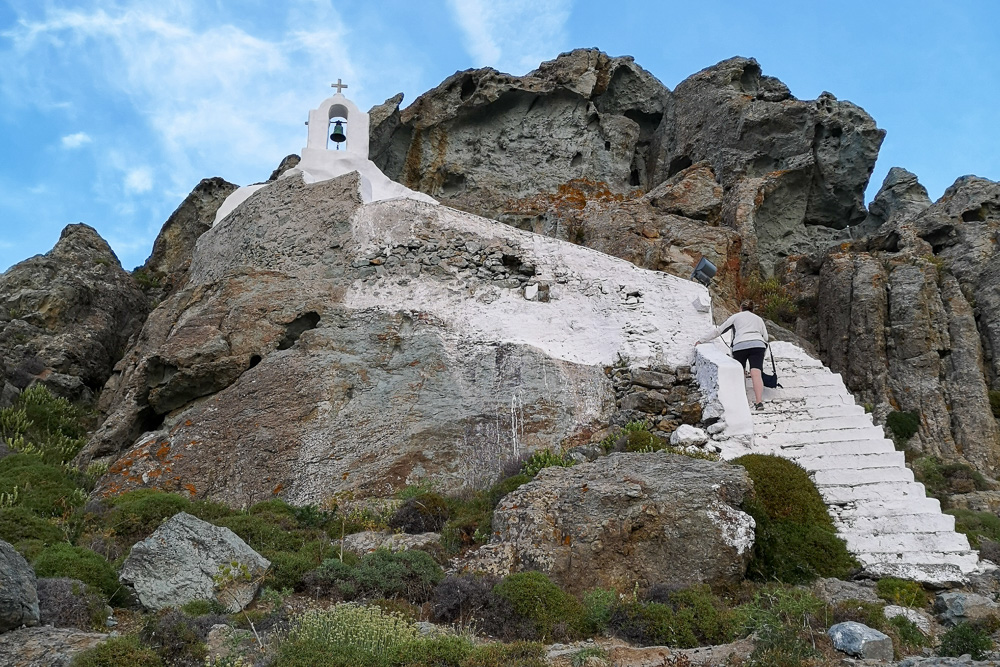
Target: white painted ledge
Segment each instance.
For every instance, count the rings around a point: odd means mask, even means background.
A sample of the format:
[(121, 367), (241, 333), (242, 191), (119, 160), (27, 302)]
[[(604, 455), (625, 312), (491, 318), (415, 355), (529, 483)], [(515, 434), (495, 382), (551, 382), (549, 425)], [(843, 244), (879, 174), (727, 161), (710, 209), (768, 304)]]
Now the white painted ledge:
[(719, 417), (725, 424), (722, 441), (714, 443), (721, 447), (721, 457), (728, 460), (751, 452), (750, 446), (754, 433), (753, 421), (746, 395), (744, 372), (738, 363), (730, 357), (725, 347), (718, 343), (697, 344), (695, 361), (693, 369), (703, 395), (703, 414), (705, 418)]

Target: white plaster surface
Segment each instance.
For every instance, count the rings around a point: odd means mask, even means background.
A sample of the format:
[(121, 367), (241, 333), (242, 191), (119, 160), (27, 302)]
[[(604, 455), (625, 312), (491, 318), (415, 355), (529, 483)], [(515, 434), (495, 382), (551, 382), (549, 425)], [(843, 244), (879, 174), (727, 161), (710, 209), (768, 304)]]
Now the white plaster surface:
[(693, 370), (702, 392), (703, 416), (707, 418), (717, 417), (725, 424), (721, 432), (713, 435), (724, 459), (732, 459), (749, 452), (750, 441), (753, 436), (753, 421), (744, 387), (744, 373), (739, 364), (730, 357), (723, 343), (717, 342), (698, 344)]
[(421, 274), (401, 285), (393, 281), (381, 281), (375, 286), (357, 281), (344, 297), (344, 305), (351, 308), (382, 308), (395, 311), (403, 307), (448, 322), (447, 330), (461, 333), (462, 340), (496, 340), (535, 346), (551, 357), (586, 365), (613, 365), (622, 354), (634, 365), (690, 365), (693, 361), (695, 343), (699, 334), (710, 326), (710, 314), (697, 311), (694, 304), (706, 289), (699, 284), (663, 273), (641, 269), (629, 262), (583, 247), (516, 229), (501, 223), (444, 207), (411, 200), (369, 203), (358, 210), (352, 220), (356, 255), (421, 237), (428, 229), (448, 230), (480, 243), (499, 241), (518, 247), (521, 260), (535, 265), (534, 281), (550, 285), (549, 302), (525, 300), (522, 290), (505, 288), (472, 276), (463, 282), (460, 270), (455, 271), (457, 280), (450, 289), (442, 289), (441, 279)]

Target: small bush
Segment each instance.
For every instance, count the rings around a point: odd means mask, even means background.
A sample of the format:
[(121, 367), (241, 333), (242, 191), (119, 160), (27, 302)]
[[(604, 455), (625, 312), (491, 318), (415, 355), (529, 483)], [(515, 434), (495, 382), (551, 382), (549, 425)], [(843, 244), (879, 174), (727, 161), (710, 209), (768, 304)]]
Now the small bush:
[(889, 619), (888, 623), (890, 630), (889, 634), (898, 638), (898, 649), (900, 653), (906, 655), (913, 654), (929, 644), (929, 640), (914, 622), (901, 615)]
[(275, 664), (283, 667), (303, 665), (380, 665), (396, 653), (400, 647), (417, 640), (418, 634), (414, 625), (403, 617), (383, 611), (377, 607), (362, 606), (352, 603), (344, 603), (323, 611), (310, 611), (301, 615), (292, 626), (287, 639), (281, 646)]
[(10, 407), (0, 410), (0, 435), (17, 450), (32, 454), (45, 463), (58, 465), (70, 461), (85, 444), (86, 424), (89, 418), (85, 412), (65, 399), (55, 396), (43, 385), (35, 385), (24, 390)]
[(153, 489), (137, 489), (107, 500), (111, 508), (103, 519), (103, 523), (113, 528), (115, 533), (124, 544), (131, 545), (149, 536), (165, 520), (180, 512), (188, 512), (191, 508), (191, 502), (183, 496)]
[(59, 465), (42, 463), (37, 457), (27, 454), (20, 454), (0, 459), (0, 493), (13, 493), (17, 490), (18, 499), (15, 506), (22, 507), (40, 517), (56, 517), (65, 515), (86, 502), (86, 494), (78, 485), (66, 469)]
[(991, 410), (994, 417), (1000, 419), (1000, 390), (989, 390), (988, 394)]
[(585, 593), (583, 597), (583, 609), (582, 628), (585, 635), (599, 635), (607, 632), (613, 610), (618, 601), (618, 595), (616, 591), (603, 589), (594, 589)]
[(548, 663), (545, 658), (546, 652), (545, 647), (539, 643), (523, 641), (515, 641), (507, 644), (501, 644), (497, 643), (476, 647), (461, 665), (461, 667), (545, 667)]
[(89, 550), (64, 543), (59, 543), (46, 548), (34, 559), (33, 565), (36, 575), (40, 577), (66, 577), (80, 580), (102, 593), (114, 603), (123, 601), (124, 594), (118, 594), (120, 589), (115, 570), (109, 562), (99, 555)]
[(609, 625), (615, 633), (631, 641), (646, 645), (664, 645), (683, 648), (725, 643), (734, 639), (741, 626), (735, 613), (719, 598), (713, 595), (707, 586), (699, 586), (656, 596), (664, 602), (649, 602), (627, 601), (620, 602), (612, 609)]
[(916, 434), (919, 429), (920, 423), (920, 414), (914, 411), (894, 411), (889, 413), (886, 419), (886, 425), (898, 441), (902, 443), (906, 442)]
[(162, 667), (163, 663), (160, 657), (151, 649), (142, 645), (137, 638), (129, 636), (122, 637), (112, 637), (93, 648), (76, 655), (71, 663), (71, 667)]
[(0, 538), (10, 543), (16, 547), (21, 542), (27, 540), (38, 540), (47, 545), (54, 544), (65, 540), (65, 536), (62, 530), (51, 521), (38, 517), (23, 506), (0, 509)]
[(467, 499), (449, 498), (450, 510), (450, 517), (442, 529), (442, 545), (453, 554), (463, 547), (486, 543), (492, 534), (492, 516), (495, 509), (504, 497), (524, 484), (529, 482), (533, 478), (523, 473), (519, 473), (500, 480), (488, 490), (477, 492)]
[(955, 462), (943, 462), (936, 457), (924, 456), (912, 460), (911, 466), (916, 480), (924, 484), (927, 495), (939, 499), (943, 507), (947, 507), (949, 495), (970, 492), (976, 490), (989, 490), (989, 484), (981, 474), (966, 464)]
[(916, 608), (925, 607), (929, 602), (929, 595), (918, 582), (892, 578), (884, 578), (877, 582), (875, 590), (878, 597), (894, 605)]
[(394, 553), (382, 548), (365, 556), (354, 566), (334, 558), (323, 561), (322, 565), (306, 577), (307, 587), (319, 594), (332, 594), (342, 599), (351, 600), (361, 598), (401, 598), (419, 604), (429, 600), (436, 586), (444, 576), (442, 569), (429, 554), (414, 549)]
[(938, 652), (939, 656), (958, 657), (969, 653), (974, 660), (983, 660), (992, 649), (994, 645), (989, 633), (973, 624), (961, 622), (942, 635)]
[(549, 467), (570, 467), (576, 464), (574, 459), (567, 455), (561, 452), (557, 453), (549, 449), (542, 449), (534, 452), (529, 459), (524, 462), (521, 472), (530, 477), (535, 477), (540, 470)]
[(544, 640), (551, 638), (566, 639), (578, 636), (582, 624), (583, 608), (577, 599), (560, 588), (541, 572), (522, 572), (508, 576), (495, 586), (493, 591), (495, 595), (508, 601), (516, 614), (533, 623), (537, 637)]
[(746, 575), (751, 579), (792, 583), (806, 583), (820, 576), (844, 578), (856, 564), (836, 532), (822, 499), (806, 472), (793, 462), (774, 456), (750, 454), (738, 458), (731, 462), (745, 467), (754, 485), (754, 495), (744, 502), (744, 509), (756, 520), (755, 545)]
[(649, 452), (658, 451), (667, 447), (668, 443), (664, 439), (654, 435), (646, 430), (628, 431), (625, 436), (626, 442), (625, 441), (624, 451), (629, 452)]
[(225, 617), (217, 616), (192, 617), (174, 609), (167, 609), (146, 618), (140, 637), (171, 665), (190, 667), (199, 667), (203, 665), (208, 652), (205, 641), (213, 625), (224, 622)]
[(39, 624), (65, 628), (75, 628), (83, 630), (104, 629), (106, 616), (106, 603), (102, 597), (90, 591), (84, 582), (67, 578), (38, 578), (37, 583), (37, 591), (40, 613)]
[(413, 534), (428, 532), (440, 532), (449, 517), (450, 512), (447, 502), (440, 494), (432, 493), (425, 493), (408, 499), (398, 508), (389, 522), (390, 528)]
[(214, 599), (197, 599), (187, 602), (180, 607), (181, 611), (190, 616), (203, 616), (213, 614), (222, 614), (226, 612), (225, 608), (221, 603)]
[(969, 541), (974, 548), (978, 548), (982, 537), (995, 542), (1000, 541), (1000, 517), (990, 512), (980, 512), (964, 509), (946, 510), (946, 513), (955, 515), (955, 530), (968, 536)]
[(755, 650), (750, 657), (749, 665), (764, 667), (798, 667), (817, 655), (815, 648), (816, 639), (830, 623), (827, 619), (821, 617), (825, 609), (825, 604), (804, 588), (786, 588), (779, 585), (770, 584), (756, 590), (751, 601), (740, 606), (735, 612), (744, 632), (756, 634)]
[(420, 639), (398, 645), (394, 650), (390, 651), (386, 661), (389, 665), (404, 667), (461, 667), (474, 649), (473, 643), (464, 637), (454, 636), (442, 636), (426, 639)]
[(494, 588), (498, 582), (497, 578), (484, 575), (464, 574), (460, 575), (451, 575), (443, 579), (435, 588), (432, 598), (432, 618), (436, 621), (467, 626), (473, 619), (482, 617), (485, 611), (495, 606)]

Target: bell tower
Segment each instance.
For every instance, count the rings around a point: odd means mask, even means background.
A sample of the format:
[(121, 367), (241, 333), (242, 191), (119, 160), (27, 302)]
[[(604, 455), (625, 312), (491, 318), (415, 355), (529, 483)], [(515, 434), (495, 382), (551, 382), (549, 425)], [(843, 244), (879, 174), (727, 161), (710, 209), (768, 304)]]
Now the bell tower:
[[(303, 162), (309, 162), (316, 158), (324, 162), (330, 159), (351, 156), (367, 160), (369, 147), (369, 115), (362, 111), (342, 93), (342, 89), (349, 87), (338, 79), (337, 83), (331, 85), (338, 90), (334, 95), (326, 99), (315, 109), (309, 112), (307, 144), (302, 151)], [(315, 154), (322, 151), (322, 156)]]

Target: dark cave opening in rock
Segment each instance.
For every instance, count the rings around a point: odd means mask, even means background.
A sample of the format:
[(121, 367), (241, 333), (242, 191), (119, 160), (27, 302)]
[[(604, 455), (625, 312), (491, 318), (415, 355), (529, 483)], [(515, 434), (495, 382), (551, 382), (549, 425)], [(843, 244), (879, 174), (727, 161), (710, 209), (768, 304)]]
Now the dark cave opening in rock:
[(248, 368), (253, 368), (261, 362), (262, 358), (260, 355), (255, 354), (250, 357), (249, 364)]
[(278, 350), (283, 350), (291, 348), (305, 331), (316, 328), (321, 319), (319, 314), (311, 311), (301, 315), (291, 322), (286, 325), (286, 331), (285, 335), (279, 343)]
[(477, 84), (473, 77), (468, 75), (462, 78), (460, 93), (460, 100), (465, 101), (474, 94), (477, 88)]
[(693, 165), (693, 163), (690, 157), (686, 155), (681, 155), (672, 159), (669, 165), (668, 172), (668, 178)]

